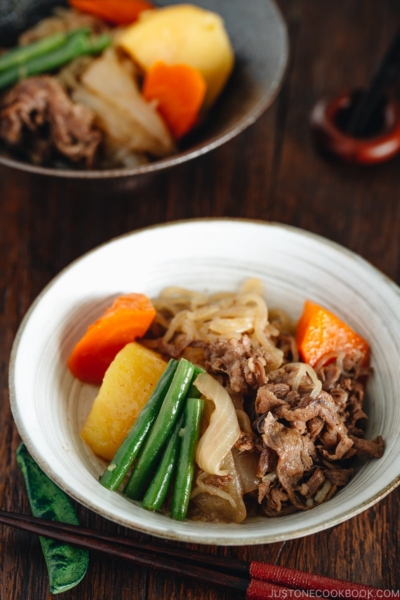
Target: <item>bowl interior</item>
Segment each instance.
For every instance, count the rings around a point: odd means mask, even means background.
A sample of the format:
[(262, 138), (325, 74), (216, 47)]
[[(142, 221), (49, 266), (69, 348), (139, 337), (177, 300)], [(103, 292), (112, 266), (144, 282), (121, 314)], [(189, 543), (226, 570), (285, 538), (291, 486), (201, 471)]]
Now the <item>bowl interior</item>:
[[(288, 57), (288, 38), (285, 24), (273, 0), (253, 0), (249, 3), (238, 0), (196, 0), (195, 4), (220, 14), (223, 19), (234, 48), (236, 59), (234, 71), (225, 90), (211, 111), (204, 126), (188, 138), (177, 154), (139, 167), (125, 169), (93, 170), (60, 169), (37, 166), (11, 157), (4, 151), (0, 152), (0, 163), (17, 168), (47, 175), (75, 178), (92, 179), (131, 176), (160, 170), (196, 157), (215, 148), (229, 140), (255, 121), (272, 102), (279, 89), (284, 73)], [(167, 0), (160, 0), (155, 3), (161, 6), (172, 4)], [(186, 0), (174, 0), (173, 4), (186, 4)]]
[[(30, 452), (49, 476), (68, 493), (83, 504), (106, 517), (124, 525), (163, 537), (209, 544), (257, 544), (298, 537), (332, 526), (360, 512), (389, 492), (400, 480), (400, 439), (398, 435), (400, 380), (396, 361), (400, 351), (400, 312), (399, 289), (365, 261), (340, 247), (306, 232), (280, 225), (234, 220), (199, 220), (155, 227), (121, 237), (89, 253), (66, 269), (43, 291), (30, 310), (21, 326), (14, 345), (10, 373), (11, 404), (17, 427)], [(188, 521), (176, 522), (160, 514), (149, 513), (120, 494), (106, 490), (97, 482), (104, 465), (81, 440), (79, 433), (97, 390), (94, 386), (83, 385), (73, 378), (66, 367), (67, 356), (87, 325), (95, 319), (117, 294), (132, 291), (144, 292), (152, 297), (167, 285), (177, 285), (197, 290), (235, 290), (247, 277), (258, 277), (264, 282), (268, 306), (279, 306), (298, 319), (305, 298), (310, 298), (338, 314), (370, 342), (374, 375), (369, 383), (366, 411), (369, 416), (367, 438), (383, 435), (387, 449), (382, 459), (359, 462), (356, 474), (349, 484), (326, 503), (310, 511), (279, 518), (252, 518), (240, 525), (207, 525)]]

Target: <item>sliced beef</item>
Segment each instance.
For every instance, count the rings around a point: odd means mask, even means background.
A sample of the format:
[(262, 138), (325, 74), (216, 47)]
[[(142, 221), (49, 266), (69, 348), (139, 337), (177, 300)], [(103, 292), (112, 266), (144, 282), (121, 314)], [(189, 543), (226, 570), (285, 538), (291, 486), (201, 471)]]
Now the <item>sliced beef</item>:
[(306, 471), (310, 471), (313, 465), (313, 460), (316, 456), (316, 451), (314, 445), (309, 438), (286, 426), (279, 422), (270, 411), (264, 421), (264, 425), (262, 438), (265, 445), (275, 451), (278, 456), (278, 460), (276, 471), (279, 481), (293, 504), (299, 508), (302, 508), (302, 504), (298, 500), (295, 494), (295, 489)]
[(325, 476), (334, 486), (341, 487), (345, 486), (354, 474), (354, 470), (350, 468), (351, 469), (336, 467), (330, 463), (325, 463), (325, 465), (330, 464), (324, 471)]
[(325, 424), (324, 420), (320, 417), (316, 416), (312, 418), (307, 422), (307, 427), (310, 438), (314, 443), (315, 441), (320, 434)]
[(274, 507), (277, 513), (281, 513), (289, 498), (288, 493), (281, 487), (276, 485), (271, 487), (270, 497), (272, 506)]
[(321, 379), (323, 386), (322, 386), (325, 391), (330, 391), (335, 388), (341, 374), (340, 368), (335, 363), (331, 363), (319, 369), (319, 378)]
[(370, 368), (362, 366), (360, 361), (358, 362), (353, 359), (347, 357), (343, 359), (342, 370), (335, 362), (322, 367), (318, 371), (318, 376), (323, 384), (323, 389), (329, 392), (338, 407), (340, 415), (346, 426), (348, 432), (359, 437), (363, 435), (362, 427), (360, 427), (360, 422), (367, 418), (363, 408), (365, 384), (371, 370)]
[(289, 393), (290, 387), (286, 384), (266, 384), (258, 389), (255, 405), (257, 414), (263, 414), (279, 407), (287, 405), (287, 403), (283, 398)]
[(363, 430), (354, 424), (365, 418), (363, 408), (364, 386), (361, 380), (355, 379), (357, 370), (354, 366), (353, 371), (344, 373), (335, 364), (324, 368), (322, 376), (323, 389), (318, 391), (308, 374), (299, 375), (300, 365), (288, 364), (267, 374), (268, 382), (258, 389), (255, 402), (257, 417), (253, 425), (262, 436), (256, 443), (256, 448), (261, 451), (257, 475), (262, 479), (258, 491), (258, 498), (265, 513), (272, 516), (286, 514), (290, 504), (296, 509), (307, 510), (319, 502), (328, 500), (338, 488), (346, 485), (353, 474), (353, 470), (348, 467), (348, 459), (354, 455), (380, 458), (383, 453), (383, 440), (379, 437), (373, 440), (363, 440)]
[(45, 163), (58, 153), (75, 163), (83, 162), (88, 167), (92, 166), (95, 155), (102, 138), (100, 131), (95, 128), (94, 123), (95, 115), (89, 108), (71, 101), (63, 88), (53, 76), (39, 76), (25, 79), (9, 90), (3, 97), (0, 103), (0, 139), (12, 148), (17, 149), (28, 156), (30, 160), (36, 164)]
[(372, 440), (365, 439), (354, 436), (350, 436), (352, 440), (357, 451), (357, 456), (364, 456), (372, 458), (380, 458), (383, 456), (384, 448), (384, 443), (381, 435)]
[(298, 354), (296, 341), (293, 335), (286, 333), (280, 332), (276, 340), (276, 345), (283, 353), (283, 363), (294, 362), (298, 362)]
[[(348, 437), (346, 428), (339, 416), (337, 408), (332, 398), (327, 392), (321, 391), (316, 398), (306, 397), (303, 401), (303, 406), (293, 409), (286, 405), (281, 406), (276, 408), (274, 412), (277, 416), (290, 422), (297, 422), (304, 423), (316, 417), (320, 417), (324, 423), (324, 433), (319, 437), (325, 447), (321, 449), (322, 454), (328, 458), (335, 460), (341, 459), (351, 447), (353, 444), (352, 440)], [(302, 430), (305, 431), (306, 427)]]
[(215, 487), (220, 489), (227, 485), (232, 479), (232, 478), (229, 474), (227, 475), (220, 475), (222, 476), (214, 475), (209, 475), (205, 480), (204, 478), (204, 483), (207, 485)]
[(255, 446), (255, 438), (254, 434), (241, 431), (238, 439), (234, 445), (234, 447), (238, 449), (241, 453), (245, 451), (251, 452), (254, 450)]
[(276, 468), (278, 460), (278, 456), (276, 452), (271, 448), (265, 445), (262, 449), (259, 460), (257, 473), (257, 477), (263, 478), (266, 474), (274, 472)]
[(261, 505), (265, 497), (267, 497), (270, 492), (271, 488), (273, 484), (272, 480), (262, 481), (258, 486), (258, 503)]
[(279, 482), (273, 482), (269, 492), (264, 498), (262, 502), (262, 509), (265, 514), (270, 517), (279, 517), (291, 514), (298, 511), (298, 507), (290, 502), (288, 494), (282, 487)]
[(307, 498), (311, 497), (315, 494), (325, 481), (325, 477), (324, 473), (321, 468), (317, 468), (311, 476), (306, 482), (302, 484), (300, 491), (301, 494)]
[(268, 366), (274, 363), (275, 359), (268, 351), (263, 348), (254, 348), (248, 335), (244, 335), (239, 339), (232, 339), (228, 340), (220, 338), (215, 342), (210, 345), (208, 352), (209, 356), (205, 366), (209, 372), (214, 374), (223, 373), (228, 377), (230, 387), (234, 392), (246, 395), (257, 389), (261, 386), (268, 382), (266, 373)]

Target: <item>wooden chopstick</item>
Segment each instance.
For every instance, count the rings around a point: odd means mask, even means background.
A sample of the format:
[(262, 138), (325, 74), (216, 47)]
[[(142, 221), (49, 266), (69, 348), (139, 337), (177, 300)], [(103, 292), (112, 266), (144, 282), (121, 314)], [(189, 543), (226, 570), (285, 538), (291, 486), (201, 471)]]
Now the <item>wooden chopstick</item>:
[[(188, 569), (186, 551), (179, 552), (177, 548), (173, 550), (160, 553), (159, 546), (139, 543), (139, 548), (134, 546), (134, 540), (76, 526), (8, 512), (0, 510), (0, 523), (28, 531), (91, 550), (103, 552), (116, 557), (133, 561), (139, 565), (169, 572), (185, 577), (189, 577), (203, 583), (214, 584), (238, 592), (246, 593), (246, 598), (254, 600), (266, 600), (280, 597), (283, 591), (288, 594), (284, 598), (301, 598), (296, 590), (291, 590), (259, 580), (253, 585), (248, 572), (246, 576), (239, 577), (193, 564)], [(207, 555), (198, 552), (198, 562)], [(174, 554), (180, 561), (169, 557)], [(195, 553), (192, 551), (193, 562)], [(146, 551), (141, 550), (146, 546)]]
[(373, 587), (335, 579), (256, 561), (251, 562), (218, 556), (181, 548), (160, 541), (156, 543), (137, 541), (132, 538), (115, 535), (78, 526), (61, 523), (0, 510), (0, 523), (92, 550), (106, 553), (113, 556), (133, 561), (142, 566), (163, 570), (191, 578), (204, 583), (208, 583), (245, 593), (248, 600), (264, 600), (268, 598), (297, 598), (306, 597), (309, 591), (324, 593), (325, 599), (327, 591), (332, 591), (332, 596), (339, 597), (338, 592), (353, 593), (352, 597), (373, 599), (382, 598), (382, 590)]

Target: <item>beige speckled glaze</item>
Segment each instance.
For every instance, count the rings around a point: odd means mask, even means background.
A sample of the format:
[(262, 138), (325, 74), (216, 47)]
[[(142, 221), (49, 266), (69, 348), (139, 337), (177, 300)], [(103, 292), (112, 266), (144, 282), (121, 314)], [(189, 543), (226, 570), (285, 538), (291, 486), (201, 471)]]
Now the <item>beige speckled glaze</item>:
[[(360, 257), (333, 243), (307, 232), (279, 224), (229, 219), (204, 219), (161, 225), (120, 237), (90, 252), (62, 271), (45, 289), (31, 307), (18, 332), (12, 352), (10, 374), (11, 407), (18, 429), (29, 450), (42, 468), (57, 484), (78, 501), (107, 518), (129, 527), (166, 538), (209, 544), (235, 545), (268, 543), (307, 535), (340, 523), (369, 507), (391, 491), (400, 482), (400, 376), (399, 367), (400, 345), (400, 290), (396, 285)], [(383, 459), (360, 462), (352, 481), (328, 502), (310, 511), (274, 519), (252, 518), (240, 525), (206, 525), (188, 521), (176, 522), (160, 514), (151, 514), (118, 493), (106, 491), (97, 481), (104, 465), (85, 445), (78, 434), (97, 389), (77, 382), (68, 371), (65, 363), (73, 346), (90, 322), (98, 316), (113, 297), (123, 292), (136, 291), (154, 296), (166, 285), (176, 285), (201, 290), (234, 290), (247, 276), (263, 279), (267, 301), (270, 306), (280, 306), (296, 318), (300, 315), (305, 298), (311, 298), (339, 315), (368, 340), (371, 346), (374, 374), (369, 383), (366, 410), (369, 416), (367, 437), (382, 435), (387, 445)]]

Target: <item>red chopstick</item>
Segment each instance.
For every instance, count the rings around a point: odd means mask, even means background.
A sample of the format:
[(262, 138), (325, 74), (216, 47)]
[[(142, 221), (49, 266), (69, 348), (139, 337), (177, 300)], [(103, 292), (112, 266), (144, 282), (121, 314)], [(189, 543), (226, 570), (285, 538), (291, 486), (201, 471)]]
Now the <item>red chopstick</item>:
[(249, 562), (180, 548), (168, 542), (158, 541), (157, 544), (148, 542), (138, 542), (132, 538), (119, 536), (86, 528), (4, 511), (0, 511), (0, 523), (56, 539), (92, 550), (103, 552), (121, 558), (133, 561), (143, 566), (168, 571), (176, 574), (244, 593), (247, 600), (283, 599), (309, 597), (312, 591), (314, 596), (325, 598), (331, 596), (337, 598), (364, 598), (372, 600), (383, 598), (383, 590), (361, 584), (335, 579), (256, 561)]

